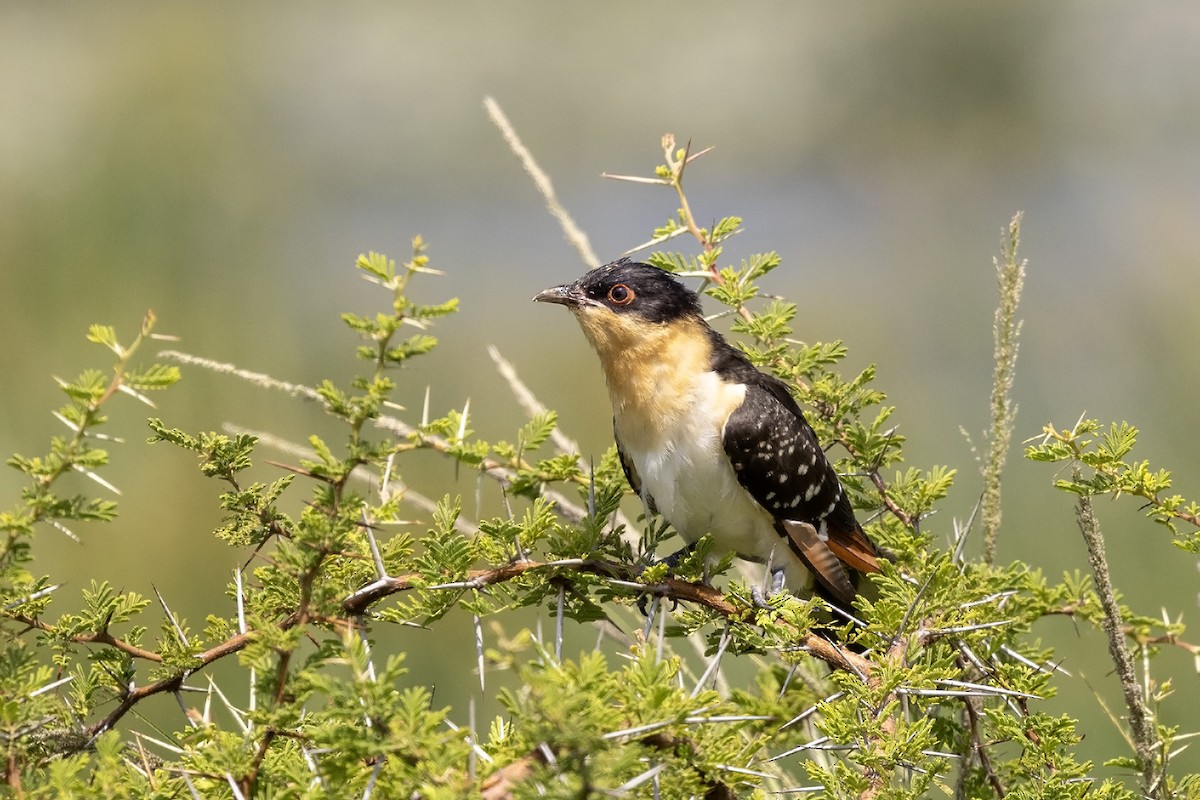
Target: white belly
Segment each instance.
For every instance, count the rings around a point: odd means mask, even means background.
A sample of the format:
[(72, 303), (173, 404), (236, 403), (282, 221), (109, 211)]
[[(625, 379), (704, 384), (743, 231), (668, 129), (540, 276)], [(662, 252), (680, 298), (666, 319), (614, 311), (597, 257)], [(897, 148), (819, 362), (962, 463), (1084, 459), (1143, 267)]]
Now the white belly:
[(687, 412), (669, 421), (659, 420), (654, 424), (661, 437), (646, 436), (635, 418), (616, 418), (617, 434), (626, 457), (631, 460), (640, 479), (644, 501), (651, 497), (657, 510), (689, 545), (711, 532), (717, 556), (732, 551), (742, 558), (785, 568), (788, 586), (797, 591), (807, 589), (811, 581), (808, 571), (774, 529), (772, 516), (740, 486), (722, 445), (724, 412), (713, 414), (704, 412), (729, 406), (712, 400), (720, 392), (735, 393), (734, 402), (738, 404), (745, 390), (725, 388), (714, 373), (708, 373), (694, 394), (697, 400)]

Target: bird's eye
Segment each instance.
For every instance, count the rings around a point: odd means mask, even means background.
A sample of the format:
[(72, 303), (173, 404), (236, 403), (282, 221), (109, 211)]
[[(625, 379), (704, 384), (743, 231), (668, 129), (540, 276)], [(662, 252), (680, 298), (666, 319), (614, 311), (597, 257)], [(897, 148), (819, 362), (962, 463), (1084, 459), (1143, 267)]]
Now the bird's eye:
[(635, 298), (635, 293), (626, 284), (616, 284), (608, 291), (608, 299), (614, 304), (620, 306), (629, 305)]

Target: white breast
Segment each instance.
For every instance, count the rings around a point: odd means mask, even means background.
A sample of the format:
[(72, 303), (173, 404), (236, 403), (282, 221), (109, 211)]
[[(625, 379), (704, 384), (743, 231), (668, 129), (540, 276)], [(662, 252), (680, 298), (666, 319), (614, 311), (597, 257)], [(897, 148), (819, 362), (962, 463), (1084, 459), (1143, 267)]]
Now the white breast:
[(644, 499), (653, 498), (656, 509), (689, 544), (711, 532), (718, 554), (733, 551), (743, 558), (765, 563), (774, 554), (774, 564), (786, 567), (789, 585), (799, 589), (808, 584), (808, 573), (774, 530), (772, 517), (740, 486), (722, 445), (723, 425), (729, 411), (742, 403), (746, 387), (727, 385), (713, 372), (702, 372), (687, 393), (687, 399), (670, 418), (646, 419), (638, 414), (618, 409), (614, 425), (624, 453), (631, 460), (640, 479)]

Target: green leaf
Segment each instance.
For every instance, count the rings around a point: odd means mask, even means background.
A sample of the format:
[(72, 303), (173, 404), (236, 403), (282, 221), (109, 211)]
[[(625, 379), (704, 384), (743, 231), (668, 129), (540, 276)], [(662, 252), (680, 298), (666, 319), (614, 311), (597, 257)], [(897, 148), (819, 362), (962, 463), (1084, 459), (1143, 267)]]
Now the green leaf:
[(141, 370), (133, 371), (128, 371), (123, 375), (122, 384), (139, 391), (165, 389), (177, 383), (182, 377), (178, 366), (154, 364)]
[(366, 254), (361, 254), (357, 257), (355, 266), (360, 270), (384, 282), (392, 280), (396, 274), (396, 262), (385, 255), (372, 251)]
[(121, 349), (118, 343), (115, 330), (112, 326), (94, 324), (89, 327), (87, 337), (88, 341), (102, 345), (121, 355)]

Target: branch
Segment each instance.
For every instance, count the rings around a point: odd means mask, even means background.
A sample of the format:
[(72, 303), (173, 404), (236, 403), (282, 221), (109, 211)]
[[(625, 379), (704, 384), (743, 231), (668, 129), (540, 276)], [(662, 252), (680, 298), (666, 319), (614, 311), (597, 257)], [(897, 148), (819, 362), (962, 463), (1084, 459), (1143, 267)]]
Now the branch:
[[(512, 580), (528, 572), (561, 569), (567, 567), (582, 572), (616, 579), (628, 583), (636, 581), (640, 570), (632, 566), (615, 562), (590, 559), (569, 559), (561, 561), (543, 562), (523, 560), (496, 567), (469, 571), (463, 580), (443, 587), (463, 590), (480, 588)], [(721, 591), (709, 586), (669, 577), (660, 584), (646, 584), (643, 591), (677, 601), (689, 602), (716, 612), (729, 621), (749, 624), (753, 612), (730, 602)], [(390, 595), (419, 588), (429, 588), (427, 578), (413, 574), (381, 578), (362, 588), (343, 601), (342, 608), (349, 617), (361, 616), (371, 605)], [(871, 676), (872, 666), (868, 660), (814, 633), (797, 631), (800, 637), (798, 643), (815, 657), (834, 668), (865, 677)]]
[[(103, 718), (86, 729), (88, 741), (110, 729), (142, 700), (160, 693), (178, 691), (187, 677), (215, 662), (244, 649), (256, 634), (252, 630), (235, 635), (195, 656), (193, 665), (151, 683), (131, 689), (122, 696), (118, 705)], [(528, 572), (571, 568), (582, 572), (633, 582), (638, 576), (637, 568), (622, 563), (585, 559), (548, 562), (520, 561), (497, 567), (469, 571), (464, 581), (443, 588), (479, 588), (512, 580)], [(645, 592), (658, 594), (674, 601), (690, 602), (713, 611), (733, 622), (750, 623), (753, 612), (730, 602), (723, 593), (712, 587), (667, 577), (661, 584), (645, 585)], [(349, 617), (359, 617), (373, 604), (393, 594), (420, 588), (430, 588), (422, 576), (411, 574), (380, 579), (359, 590), (343, 601), (342, 608)], [(868, 678), (873, 668), (868, 660), (814, 633), (798, 630), (798, 645), (831, 667)], [(106, 634), (80, 634), (70, 638), (75, 642), (107, 644), (136, 657), (162, 663), (160, 654), (141, 649)], [(275, 624), (281, 632), (311, 620), (309, 611), (296, 610)], [(14, 617), (36, 629), (53, 633), (54, 627), (35, 619)], [(325, 622), (336, 625), (344, 621), (333, 619)]]
[(551, 181), (521, 141), (512, 125), (496, 101), (490, 97), (485, 97), (484, 104), (490, 118), (502, 135), (545, 200), (549, 212), (559, 223), (568, 242), (575, 248), (586, 265), (590, 268), (599, 266), (601, 262), (592, 249), (586, 233), (580, 229), (558, 199)]
[[(112, 636), (107, 630), (94, 633), (73, 634), (65, 638), (74, 643), (87, 644), (102, 644), (111, 646), (135, 658), (161, 663), (163, 659), (159, 654), (142, 648)], [(11, 614), (6, 616), (13, 620), (26, 625), (30, 629), (42, 631), (52, 636), (59, 635), (59, 631), (54, 626), (39, 619), (21, 614)]]
[[(185, 678), (213, 662), (244, 649), (254, 635), (253, 630), (233, 636), (221, 643), (195, 656), (196, 665), (141, 687), (132, 689), (122, 697), (121, 702), (102, 720), (88, 727), (87, 732), (89, 739), (110, 729), (141, 700), (159, 693), (178, 690)], [(301, 615), (296, 611), (276, 624), (280, 630), (289, 630), (301, 622)]]
[[(1121, 612), (1111, 580), (1105, 552), (1104, 540), (1094, 513), (1091, 498), (1085, 495), (1079, 498), (1076, 511), (1078, 523), (1087, 547), (1095, 585), (1104, 613), (1103, 626), (1108, 638), (1109, 647), (1123, 691), (1129, 714), (1129, 721), (1136, 755), (1142, 771), (1144, 791), (1147, 797), (1157, 798), (1162, 782), (1158, 773), (1159, 760), (1156, 756), (1159, 746), (1151, 711), (1147, 706), (1141, 685), (1138, 681), (1132, 657), (1126, 644)], [(1165, 770), (1165, 762), (1160, 765)]]
[[(897, 504), (890, 494), (887, 483), (880, 473), (877, 458), (877, 462), (863, 471), (878, 491), (883, 506), (907, 528), (916, 532), (916, 519)], [(824, 404), (814, 407), (821, 416), (834, 427), (836, 441), (843, 447), (855, 462), (863, 463), (863, 456), (850, 440), (845, 428), (844, 421), (834, 416), (831, 409)]]

